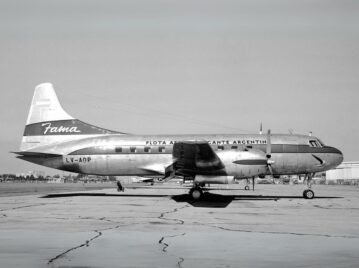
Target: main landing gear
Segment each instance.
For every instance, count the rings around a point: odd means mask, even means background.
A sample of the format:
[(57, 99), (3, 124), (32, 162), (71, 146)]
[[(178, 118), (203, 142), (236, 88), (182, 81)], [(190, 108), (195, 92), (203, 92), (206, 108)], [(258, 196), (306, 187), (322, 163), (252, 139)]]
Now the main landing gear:
[(199, 200), (203, 198), (204, 192), (203, 190), (204, 184), (194, 183), (193, 187), (190, 189), (189, 193), (193, 200)]
[(244, 188), (244, 190), (248, 191), (249, 189), (250, 191), (250, 185), (249, 187), (250, 183), (249, 178), (246, 178), (246, 184)]
[[(246, 180), (246, 187), (245, 185), (244, 190), (250, 190), (250, 185), (249, 187), (250, 183), (250, 179), (248, 177)], [(252, 188), (254, 192), (255, 184), (255, 177), (252, 177)]]
[(204, 195), (202, 188), (198, 186), (191, 188), (190, 192), (188, 193), (191, 195), (192, 199), (197, 200), (199, 200), (203, 198), (203, 193)]
[(312, 182), (312, 178), (314, 177), (315, 173), (305, 174), (305, 178), (307, 185), (308, 189), (304, 190), (303, 193), (303, 197), (306, 199), (313, 199), (315, 195), (314, 196), (314, 192), (315, 191), (311, 190)]

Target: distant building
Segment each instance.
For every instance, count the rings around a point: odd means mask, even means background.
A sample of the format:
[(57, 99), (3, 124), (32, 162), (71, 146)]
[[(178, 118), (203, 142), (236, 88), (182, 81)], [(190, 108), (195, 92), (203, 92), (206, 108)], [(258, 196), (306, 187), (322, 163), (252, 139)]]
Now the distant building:
[(47, 182), (50, 183), (64, 183), (64, 179), (63, 178), (59, 178), (51, 177), (47, 179)]
[(333, 182), (334, 183), (356, 183), (356, 185), (359, 181), (359, 161), (354, 161), (350, 162), (344, 162), (336, 168), (332, 170), (327, 171), (326, 174), (326, 179), (327, 183)]
[(45, 172), (43, 171), (36, 170), (32, 171), (27, 171), (29, 172), (25, 175), (29, 176), (33, 176), (34, 178), (45, 177)]

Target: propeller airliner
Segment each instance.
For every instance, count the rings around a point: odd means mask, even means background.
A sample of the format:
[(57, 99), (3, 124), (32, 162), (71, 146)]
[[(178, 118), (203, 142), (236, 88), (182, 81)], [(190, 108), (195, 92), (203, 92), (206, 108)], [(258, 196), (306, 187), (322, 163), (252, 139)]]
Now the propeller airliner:
[[(284, 134), (273, 134), (269, 131), (265, 134), (165, 135), (137, 135), (114, 131), (94, 126), (74, 118), (64, 111), (59, 102), (52, 84), (44, 83), (37, 86), (34, 93), (20, 148), (16, 153), (18, 158), (40, 165), (65, 171), (87, 174), (109, 176), (159, 176), (167, 180), (179, 175), (194, 182), (190, 192), (191, 197), (196, 200), (203, 198), (204, 185), (209, 184), (229, 184), (242, 179), (253, 179), (253, 186), (255, 176), (263, 177), (267, 175), (278, 176), (282, 175), (305, 174), (309, 183), (316, 172), (322, 172), (337, 167), (343, 160), (343, 155), (340, 150), (326, 145), (319, 139), (310, 135)], [(303, 197), (309, 199), (315, 197), (308, 182), (308, 189), (304, 190)]]

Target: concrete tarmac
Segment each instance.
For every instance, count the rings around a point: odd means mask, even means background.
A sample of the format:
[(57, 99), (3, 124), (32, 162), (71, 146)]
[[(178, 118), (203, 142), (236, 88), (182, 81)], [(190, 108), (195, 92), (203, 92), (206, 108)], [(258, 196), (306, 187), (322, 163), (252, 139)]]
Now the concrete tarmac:
[(15, 195), (7, 195), (3, 189), (0, 194), (0, 267), (337, 267), (359, 267), (359, 188), (352, 186), (314, 186), (317, 198), (308, 201), (301, 197), (304, 185), (258, 185), (255, 192), (242, 190), (238, 185), (224, 186), (222, 190), (214, 190), (202, 201), (193, 203), (187, 194), (188, 189), (172, 185), (155, 186), (136, 189), (127, 189), (122, 194), (111, 188), (86, 191), (46, 191), (47, 187), (43, 187), (34, 194), (27, 190), (25, 195), (21, 195), (18, 190)]

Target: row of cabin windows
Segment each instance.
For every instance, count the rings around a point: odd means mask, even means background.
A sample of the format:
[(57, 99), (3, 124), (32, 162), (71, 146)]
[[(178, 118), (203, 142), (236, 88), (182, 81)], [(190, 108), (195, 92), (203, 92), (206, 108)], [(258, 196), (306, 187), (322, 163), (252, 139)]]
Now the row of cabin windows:
[[(116, 147), (115, 150), (116, 153), (129, 153), (127, 152), (134, 153), (167, 153), (172, 153), (172, 147), (158, 146), (160, 147), (150, 146), (144, 146), (146, 147), (138, 146), (139, 147), (133, 146), (129, 146), (131, 147)], [(229, 147), (228, 145), (211, 145), (212, 149), (215, 150), (223, 150), (231, 148), (229, 149), (235, 150), (242, 149), (243, 150), (243, 146), (233, 145)], [(309, 146), (312, 147), (323, 147), (323, 145), (320, 141), (316, 140), (310, 140), (309, 142)], [(254, 147), (250, 145), (246, 145), (244, 149), (250, 149)]]
[[(116, 147), (115, 150), (116, 153), (122, 153), (126, 151), (127, 152), (129, 148), (129, 152), (134, 153), (138, 153), (141, 147), (139, 147), (131, 146), (131, 147)], [(166, 147), (162, 146), (156, 148), (145, 146), (147, 147), (143, 147), (143, 152), (146, 153), (157, 152), (161, 153), (165, 153), (166, 151)], [(217, 150), (224, 150), (226, 146), (220, 145), (217, 146)], [(238, 146), (234, 146), (236, 145), (232, 146), (231, 145), (231, 149), (236, 150), (238, 149)], [(171, 149), (168, 151), (172, 151), (172, 147)], [(211, 147), (214, 149), (216, 149), (216, 148)]]
[[(134, 153), (138, 152), (138, 151), (137, 147), (133, 146), (129, 147), (129, 149), (130, 153)], [(151, 153), (152, 149), (156, 149), (154, 148), (148, 147), (144, 147), (143, 150), (143, 152), (147, 153)], [(157, 150), (160, 153), (165, 153), (166, 149), (164, 146), (160, 146), (162, 147), (158, 147)], [(120, 153), (124, 152), (124, 148), (122, 147), (116, 147), (115, 150), (116, 153)]]

